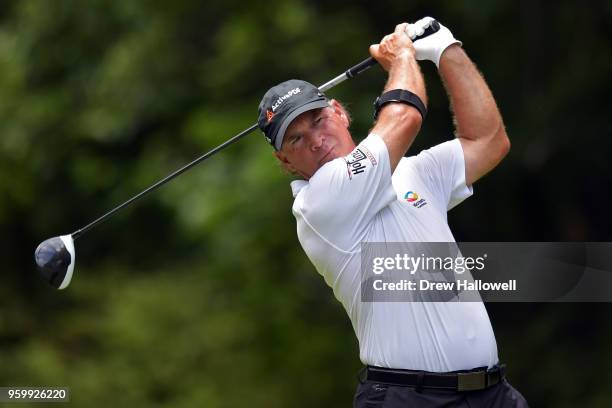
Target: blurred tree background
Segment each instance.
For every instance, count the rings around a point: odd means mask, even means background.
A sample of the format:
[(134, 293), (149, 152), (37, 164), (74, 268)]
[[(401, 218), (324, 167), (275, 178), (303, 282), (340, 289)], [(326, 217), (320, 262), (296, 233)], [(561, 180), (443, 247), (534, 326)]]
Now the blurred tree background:
[[(75, 406), (270, 407), (350, 406), (360, 364), (356, 340), (345, 312), (305, 257), (296, 238), (288, 176), (282, 173), (259, 131), (216, 156), (77, 241), (77, 267), (70, 289), (58, 293), (36, 275), (32, 254), (39, 241), (70, 232), (256, 121), (259, 99), (270, 86), (288, 78), (302, 78), (319, 85), (367, 56), (367, 49), (400, 22), (432, 14), (452, 29), (487, 78), (505, 119), (514, 148), (499, 168), (475, 186), (475, 195), (448, 215), (458, 241), (612, 241), (609, 113), (612, 106), (612, 3), (608, 0), (584, 2), (499, 1), (321, 1), (289, 0), (281, 2), (209, 1), (3, 0), (0, 9), (0, 216), (3, 280), (0, 286), (0, 385), (70, 386)], [(612, 406), (612, 325), (610, 304), (486, 304), (497, 336), (500, 358), (509, 364), (509, 379), (535, 407)], [(363, 139), (371, 123), (372, 103), (386, 80), (382, 69), (376, 68), (328, 93), (346, 103), (354, 116), (353, 135)], [(423, 64), (430, 97), (430, 115), (410, 154), (452, 137), (452, 123), (445, 94), (432, 64)]]

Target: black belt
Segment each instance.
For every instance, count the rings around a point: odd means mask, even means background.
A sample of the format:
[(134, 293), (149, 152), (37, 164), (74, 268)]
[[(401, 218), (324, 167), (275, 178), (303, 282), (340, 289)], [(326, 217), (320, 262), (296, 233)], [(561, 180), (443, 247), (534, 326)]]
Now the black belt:
[(383, 383), (391, 385), (409, 386), (414, 387), (418, 390), (425, 388), (454, 390), (457, 391), (469, 391), (482, 390), (492, 386), (500, 382), (505, 376), (505, 364), (497, 365), (490, 369), (483, 368), (467, 371), (463, 371), (444, 373), (438, 373), (422, 371), (410, 370), (391, 369), (371, 366), (366, 366), (365, 380)]

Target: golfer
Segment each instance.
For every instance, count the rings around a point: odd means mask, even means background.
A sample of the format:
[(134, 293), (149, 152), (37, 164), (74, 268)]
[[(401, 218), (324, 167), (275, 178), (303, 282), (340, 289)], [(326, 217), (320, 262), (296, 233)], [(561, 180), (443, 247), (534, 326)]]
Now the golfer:
[[(285, 169), (301, 177), (290, 184), (295, 198), (292, 210), (297, 222), (298, 238), (307, 255), (347, 311), (359, 342), (360, 358), (365, 365), (354, 399), (354, 407), (527, 407), (526, 400), (505, 379), (504, 366), (499, 363), (495, 337), (483, 302), (362, 302), (361, 297), (360, 249), (362, 242), (455, 242), (447, 221), (446, 212), (473, 194), (472, 185), (497, 165), (508, 152), (510, 144), (496, 103), (483, 78), (449, 30), (443, 26), (434, 34), (412, 43), (406, 29), (420, 33), (432, 23), (432, 18), (425, 18), (410, 26), (401, 24), (378, 44), (370, 46), (370, 53), (389, 74), (386, 86), (375, 104), (376, 120), (368, 136), (356, 146), (349, 131), (350, 117), (339, 101), (327, 99), (313, 84), (292, 79), (268, 90), (260, 103), (258, 124)], [(426, 116), (427, 98), (424, 81), (417, 60), (428, 60), (435, 63), (448, 93), (456, 126), (456, 138), (409, 157), (404, 156), (418, 133)], [(419, 196), (421, 205), (414, 206), (414, 196)]]

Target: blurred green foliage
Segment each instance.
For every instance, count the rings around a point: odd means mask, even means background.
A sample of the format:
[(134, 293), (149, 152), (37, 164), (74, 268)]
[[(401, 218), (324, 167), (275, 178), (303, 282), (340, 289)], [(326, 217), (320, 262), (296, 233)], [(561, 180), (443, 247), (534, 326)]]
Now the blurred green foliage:
[[(248, 137), (77, 241), (77, 269), (70, 289), (58, 293), (36, 276), (32, 256), (39, 241), (72, 231), (254, 122), (260, 97), (272, 84), (294, 77), (320, 84), (367, 56), (367, 48), (402, 21), (432, 14), (452, 29), (487, 78), (505, 118), (514, 149), (501, 166), (476, 186), (476, 195), (449, 215), (457, 240), (525, 241), (612, 240), (609, 118), (612, 102), (612, 7), (609, 1), (578, 2), (448, 1), (331, 2), (296, 0), (280, 2), (198, 1), (5, 0), (0, 9), (0, 223), (4, 281), (0, 287), (0, 385), (70, 386), (75, 406), (270, 407), (350, 406), (359, 362), (357, 344), (345, 313), (304, 255), (295, 236), (288, 176), (283, 174), (259, 132)], [(610, 304), (488, 304), (502, 359), (508, 362), (511, 382), (537, 407), (610, 406), (612, 381), (606, 374), (612, 368)], [(354, 137), (363, 138), (371, 122), (371, 103), (384, 84), (385, 74), (378, 67), (329, 93), (347, 104), (354, 118)], [(452, 137), (452, 124), (444, 91), (432, 66), (424, 66), (430, 97), (430, 116), (411, 153)]]

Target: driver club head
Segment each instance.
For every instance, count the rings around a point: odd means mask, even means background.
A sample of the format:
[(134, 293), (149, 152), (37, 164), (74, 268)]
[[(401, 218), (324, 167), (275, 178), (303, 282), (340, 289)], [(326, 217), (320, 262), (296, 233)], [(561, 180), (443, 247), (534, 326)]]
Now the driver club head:
[(64, 236), (54, 237), (43, 241), (37, 248), (35, 252), (35, 259), (38, 271), (45, 280), (58, 289), (64, 289), (69, 285), (73, 274), (75, 261), (75, 251), (73, 239), (71, 235), (62, 235)]

